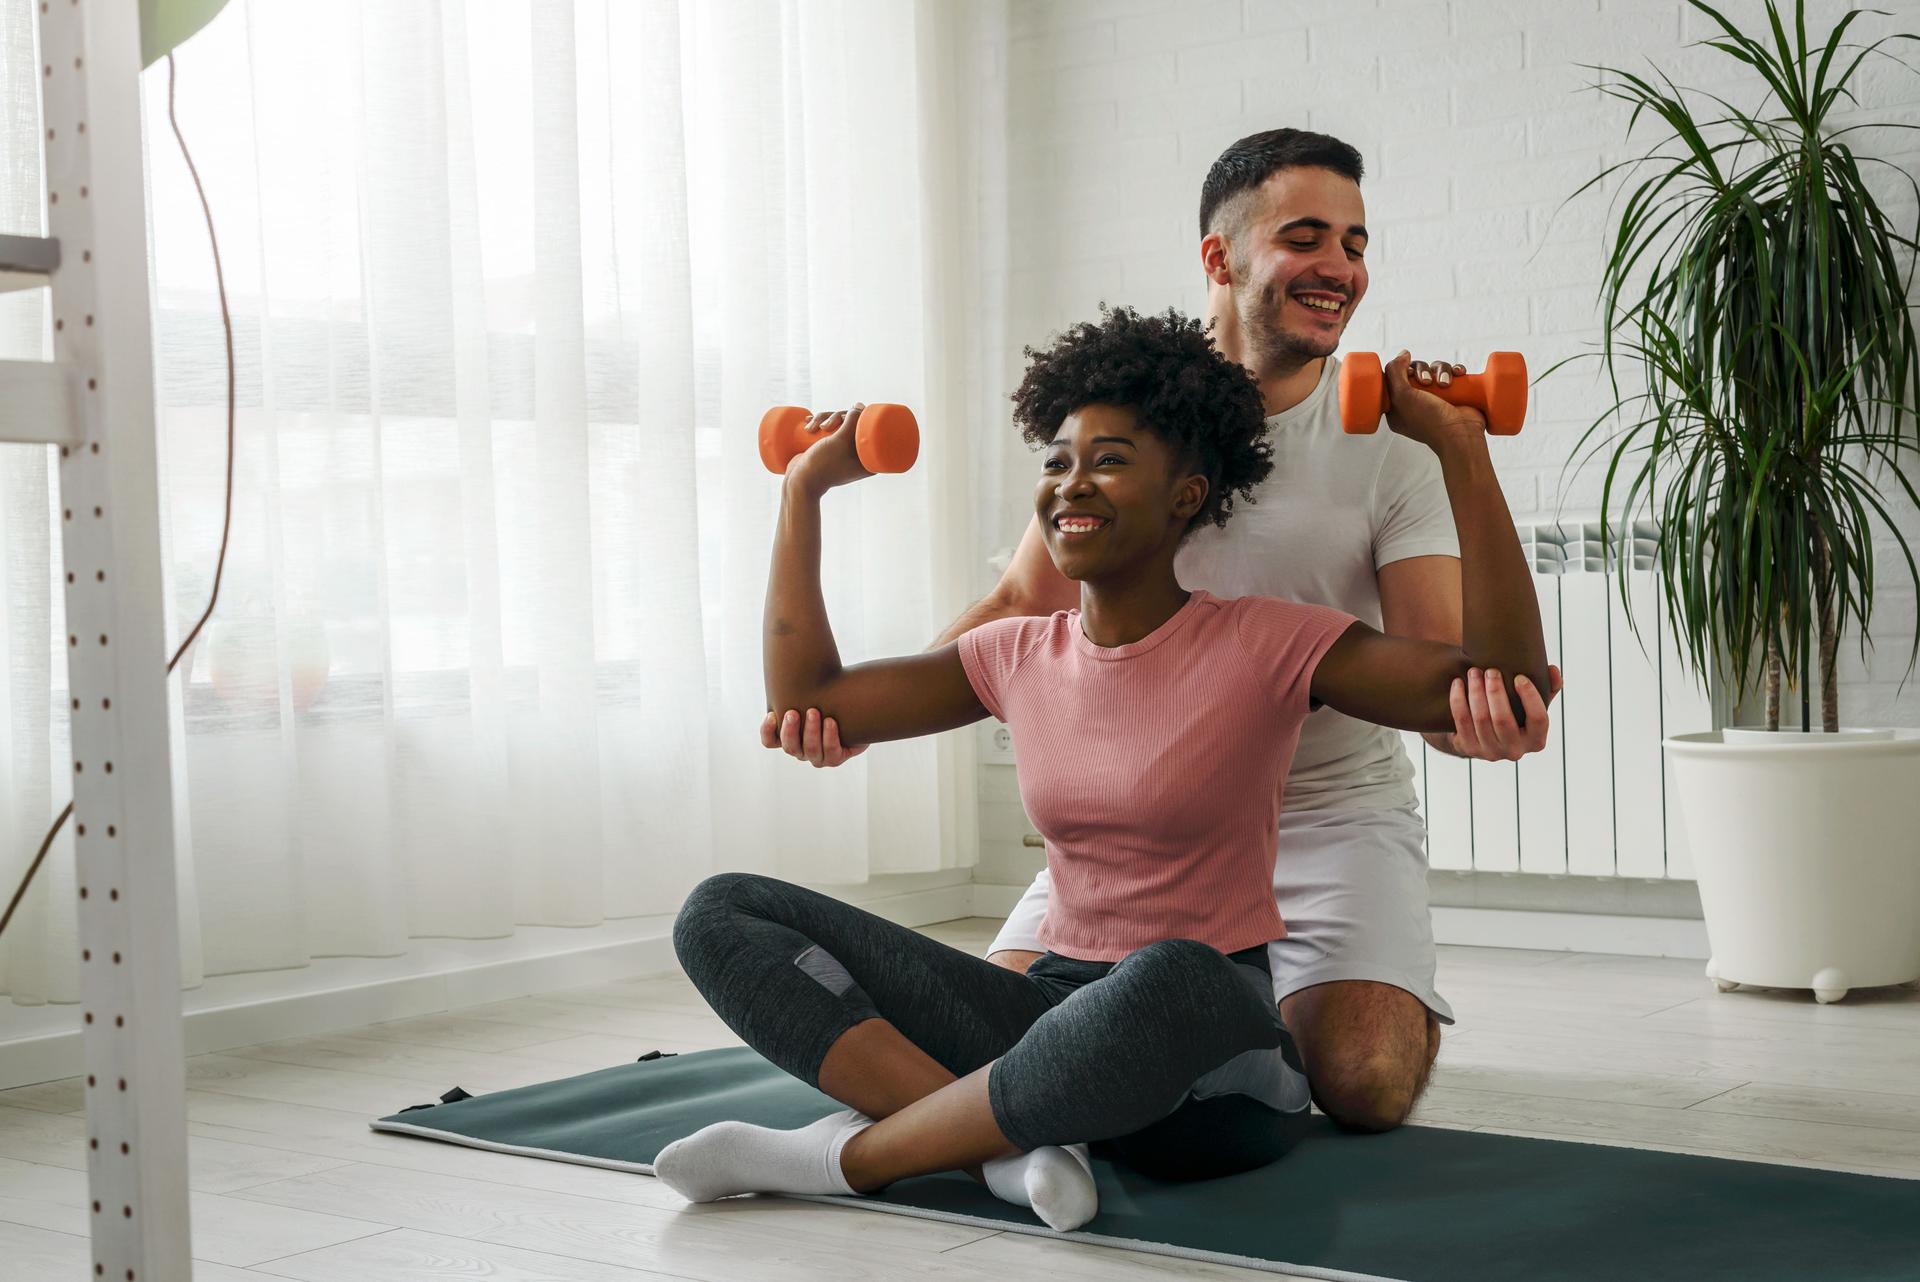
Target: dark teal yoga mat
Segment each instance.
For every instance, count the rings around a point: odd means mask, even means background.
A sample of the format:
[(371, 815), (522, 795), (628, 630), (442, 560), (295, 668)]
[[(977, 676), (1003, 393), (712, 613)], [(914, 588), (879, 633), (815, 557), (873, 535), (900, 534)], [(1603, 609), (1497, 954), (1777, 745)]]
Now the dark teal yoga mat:
[[(1640, 1150), (1412, 1126), (1374, 1137), (1342, 1134), (1323, 1122), (1283, 1161), (1245, 1175), (1187, 1184), (1161, 1182), (1096, 1161), (1101, 1213), (1081, 1231), (1061, 1236), (958, 1174), (903, 1181), (875, 1197), (814, 1199), (1312, 1276), (1422, 1282), (1916, 1282), (1920, 1277), (1920, 1182)], [(734, 1118), (782, 1128), (801, 1126), (840, 1107), (742, 1047), (663, 1058), (396, 1114), (373, 1123), (374, 1128), (559, 1160), (645, 1171), (660, 1147), (713, 1121)]]

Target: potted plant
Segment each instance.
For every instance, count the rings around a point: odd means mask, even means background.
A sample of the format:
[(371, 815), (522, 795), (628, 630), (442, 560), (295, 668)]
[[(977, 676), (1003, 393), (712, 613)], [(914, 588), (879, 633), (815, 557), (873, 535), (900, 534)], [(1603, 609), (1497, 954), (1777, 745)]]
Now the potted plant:
[[(1605, 363), (1614, 402), (1586, 431), (1575, 454), (1607, 459), (1601, 512), (1655, 515), (1661, 597), (1692, 678), (1738, 695), (1765, 689), (1765, 728), (1678, 735), (1666, 740), (1713, 953), (1706, 973), (1723, 992), (1741, 983), (1810, 989), (1825, 1003), (1851, 988), (1920, 979), (1920, 731), (1840, 728), (1834, 667), (1843, 632), (1853, 626), (1866, 653), (1876, 585), (1876, 535), (1920, 591), (1913, 554), (1883, 495), (1920, 502), (1911, 480), (1920, 351), (1908, 302), (1917, 235), (1901, 233), (1863, 175), (1884, 162), (1857, 155), (1850, 144), (1867, 125), (1837, 122), (1861, 67), (1899, 60), (1885, 47), (1907, 34), (1861, 44), (1844, 39), (1861, 11), (1847, 12), (1819, 44), (1808, 44), (1803, 0), (1795, 0), (1790, 30), (1775, 0), (1765, 0), (1769, 33), (1754, 39), (1702, 0), (1688, 1), (1720, 29), (1703, 43), (1748, 67), (1767, 96), (1751, 114), (1718, 96), (1603, 66), (1596, 89), (1633, 106), (1627, 134), (1646, 116), (1670, 131), (1649, 153), (1608, 168), (1579, 190), (1625, 171), (1602, 287)], [(1800, 731), (1779, 729), (1782, 678), (1801, 691)], [(1810, 662), (1818, 657), (1821, 729), (1809, 725)]]

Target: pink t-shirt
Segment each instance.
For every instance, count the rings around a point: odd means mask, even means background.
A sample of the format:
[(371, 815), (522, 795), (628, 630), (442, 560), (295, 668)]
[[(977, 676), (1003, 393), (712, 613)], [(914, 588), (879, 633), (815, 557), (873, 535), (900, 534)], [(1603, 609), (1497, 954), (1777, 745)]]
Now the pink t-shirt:
[(1038, 938), (1049, 950), (1078, 959), (1113, 962), (1159, 939), (1190, 938), (1230, 953), (1281, 938), (1286, 934), (1271, 891), (1281, 790), (1309, 707), (1312, 673), (1325, 652), (1355, 620), (1340, 610), (1257, 596), (1222, 599), (1196, 589), (1185, 605), (1149, 636), (1128, 645), (1100, 648), (1084, 636), (1078, 610), (993, 621), (962, 635), (957, 646), (969, 680), (986, 709), (1012, 728), (1023, 803), (1045, 841), (1052, 896)]

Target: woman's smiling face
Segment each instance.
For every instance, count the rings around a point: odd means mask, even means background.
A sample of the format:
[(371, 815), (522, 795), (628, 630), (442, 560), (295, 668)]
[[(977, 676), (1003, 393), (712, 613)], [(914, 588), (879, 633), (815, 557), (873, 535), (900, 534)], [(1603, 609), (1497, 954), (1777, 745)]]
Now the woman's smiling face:
[(1207, 495), (1207, 480), (1183, 467), (1163, 438), (1141, 426), (1131, 408), (1091, 403), (1068, 414), (1042, 455), (1041, 478), (1036, 490), (1036, 511), (1053, 561), (1066, 578), (1081, 581), (1139, 567), (1171, 543), (1174, 548)]

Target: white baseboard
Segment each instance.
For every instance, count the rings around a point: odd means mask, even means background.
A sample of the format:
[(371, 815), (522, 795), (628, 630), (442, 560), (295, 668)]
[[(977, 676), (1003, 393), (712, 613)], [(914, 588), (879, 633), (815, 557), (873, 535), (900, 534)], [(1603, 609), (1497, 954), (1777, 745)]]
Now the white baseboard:
[[(1436, 941), (1441, 944), (1705, 959), (1709, 954), (1704, 923), (1698, 919), (1653, 917), (1591, 913), (1434, 906), (1431, 911)], [(974, 916), (1003, 919), (1010, 913), (1027, 886), (977, 884), (972, 887)]]
[(972, 895), (971, 911), (974, 916), (1000, 919), (1004, 920), (1012, 911), (1028, 887), (1024, 885), (1006, 885), (977, 883), (971, 887)]
[(1627, 955), (1706, 959), (1710, 955), (1704, 922), (1700, 919), (1436, 906), (1431, 911), (1436, 942), (1443, 944)]
[[(185, 1051), (192, 1055), (441, 1012), (460, 1007), (680, 969), (671, 944), (670, 915), (610, 922), (587, 929), (527, 927), (506, 940), (420, 940), (405, 958), (325, 958), (297, 970), (218, 976), (182, 994)], [(0, 1011), (0, 1089), (74, 1076), (83, 1071), (79, 1006), (64, 1005)], [(973, 911), (971, 884), (956, 884), (866, 895), (863, 887), (822, 888), (898, 924), (916, 927), (968, 916)]]

